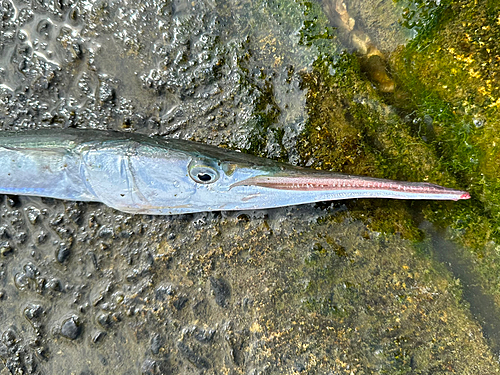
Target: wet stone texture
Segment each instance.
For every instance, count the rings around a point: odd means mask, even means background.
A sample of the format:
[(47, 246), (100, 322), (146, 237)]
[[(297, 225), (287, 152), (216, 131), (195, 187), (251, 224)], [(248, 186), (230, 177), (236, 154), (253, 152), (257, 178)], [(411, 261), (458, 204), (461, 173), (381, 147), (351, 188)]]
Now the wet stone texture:
[[(433, 259), (429, 243), (410, 242), (423, 236), (405, 202), (329, 203), (255, 212), (209, 213), (163, 217), (124, 214), (101, 205), (31, 197), (0, 196), (0, 374), (396, 374), (496, 374), (500, 369), (482, 328), (462, 299), (460, 281)], [(388, 177), (456, 183), (452, 175), (439, 170), (439, 158), (397, 118), (399, 112), (379, 99), (376, 88), (382, 81), (364, 79), (353, 56), (340, 53), (340, 41), (355, 34), (335, 34), (327, 10), (332, 9), (344, 20), (355, 19), (357, 28), (384, 52), (408, 36), (395, 28), (400, 8), (383, 23), (393, 36), (384, 39), (375, 19), (394, 3), (382, 1), (353, 11), (355, 0), (344, 9), (338, 1), (319, 3), (292, 1), (139, 1), (127, 4), (119, 1), (35, 1), (5, 0), (0, 3), (0, 125), (2, 131), (36, 128), (98, 128), (186, 138), (303, 165)], [(359, 46), (343, 45), (348, 50), (363, 54)]]
[[(344, 220), (336, 222), (333, 208), (325, 211), (311, 206), (249, 213), (211, 214), (159, 217), (122, 215), (99, 205), (73, 204), (22, 197), (16, 207), (2, 206), (1, 216), (4, 230), (11, 237), (21, 226), (26, 232), (22, 240), (14, 239), (16, 250), (2, 260), (2, 295), (0, 317), (3, 323), (0, 355), (6, 368), (15, 373), (153, 373), (320, 373), (419, 369), (439, 372), (452, 365), (458, 373), (469, 368), (466, 358), (483, 366), (481, 373), (493, 373), (495, 367), (483, 342), (480, 328), (470, 321), (458, 306), (455, 281), (439, 275), (408, 241), (395, 238), (378, 239), (361, 224)], [(72, 242), (71, 255), (63, 265), (57, 259), (57, 251), (62, 241)], [(42, 213), (35, 224), (29, 223), (28, 212), (36, 208)], [(36, 240), (43, 231), (46, 239), (42, 244)]]
[(316, 50), (298, 44), (306, 7), (299, 4), (283, 6), (276, 4), (260, 7), (246, 1), (236, 3), (201, 1), (144, 1), (129, 7), (119, 2), (79, 2), (57, 1), (27, 2), (6, 0), (3, 9), (0, 55), (0, 88), (2, 127), (7, 130), (49, 126), (74, 126), (121, 129), (201, 140), (207, 143), (226, 144), (243, 149), (286, 159), (285, 146), (291, 146), (304, 123), (305, 95), (299, 87), (301, 71), (308, 68), (315, 59)]

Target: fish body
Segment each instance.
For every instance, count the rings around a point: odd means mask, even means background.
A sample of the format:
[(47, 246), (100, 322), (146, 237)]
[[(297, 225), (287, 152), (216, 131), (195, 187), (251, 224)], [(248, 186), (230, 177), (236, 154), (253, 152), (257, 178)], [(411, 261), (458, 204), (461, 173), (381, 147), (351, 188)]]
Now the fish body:
[(144, 214), (165, 215), (209, 211), (234, 210), (249, 210), (278, 207), (315, 202), (359, 198), (429, 199), (448, 200), (469, 199), (469, 193), (428, 183), (404, 182), (312, 170), (194, 142), (110, 131), (68, 129), (59, 131), (38, 130), (13, 133), (0, 133), (0, 194), (40, 196), (68, 200), (101, 202), (120, 211)]

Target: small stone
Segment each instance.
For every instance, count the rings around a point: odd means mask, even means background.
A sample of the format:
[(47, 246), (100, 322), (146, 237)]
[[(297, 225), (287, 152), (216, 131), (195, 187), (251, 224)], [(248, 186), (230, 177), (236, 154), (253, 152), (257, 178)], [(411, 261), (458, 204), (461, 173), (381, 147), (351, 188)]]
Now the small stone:
[(6, 202), (8, 206), (12, 208), (16, 207), (19, 203), (19, 198), (16, 196), (7, 196), (6, 198)]
[(28, 307), (24, 310), (24, 314), (27, 319), (30, 320), (30, 321), (39, 319), (42, 315), (44, 311), (43, 312), (43, 308), (39, 305), (33, 305), (29, 307)]
[(0, 245), (0, 254), (4, 256), (6, 256), (12, 253), (13, 252), (13, 248), (12, 247), (9, 243), (10, 242), (1, 242)]
[(74, 340), (80, 335), (81, 331), (81, 326), (79, 320), (77, 316), (72, 316), (63, 322), (61, 329), (61, 335), (71, 340)]
[(104, 328), (108, 328), (111, 326), (112, 322), (111, 314), (107, 313), (102, 313), (104, 314), (100, 314), (97, 318), (97, 322)]
[(58, 226), (63, 223), (64, 219), (64, 215), (63, 214), (59, 214), (50, 220), (50, 222), (49, 222), (51, 226)]
[(49, 279), (45, 285), (46, 289), (48, 289), (53, 291), (58, 292), (62, 291), (62, 287), (61, 283), (58, 279), (52, 278), (50, 279)]
[(25, 273), (19, 272), (21, 273), (17, 273), (14, 277), (14, 283), (17, 288), (21, 290), (24, 290), (28, 288), (29, 286), (30, 279), (27, 277)]
[(110, 102), (114, 99), (115, 95), (114, 89), (108, 84), (106, 83), (102, 83), (99, 89), (99, 98), (101, 102)]
[(76, 42), (75, 42), (71, 44), (72, 51), (75, 57), (79, 59), (82, 57), (83, 53), (82, 48), (80, 44)]
[(164, 344), (164, 341), (160, 334), (156, 334), (152, 337), (151, 342), (151, 350), (153, 353), (154, 354), (158, 354), (161, 348)]
[(214, 329), (207, 330), (201, 329), (196, 329), (194, 333), (194, 338), (203, 343), (208, 343), (212, 341), (214, 336), (216, 332)]
[(40, 232), (36, 239), (37, 244), (42, 244), (46, 242), (48, 235), (47, 237), (47, 233), (43, 232)]
[(215, 296), (215, 301), (219, 306), (223, 307), (227, 307), (227, 301), (230, 296), (230, 288), (226, 281), (221, 278), (210, 277), (210, 282), (213, 292)]
[(178, 312), (179, 311), (184, 308), (187, 302), (188, 302), (188, 298), (184, 295), (180, 295), (173, 298), (172, 303)]
[(25, 243), (28, 238), (28, 236), (26, 232), (20, 232), (15, 235), (15, 239), (17, 242), (18, 243), (23, 244), (21, 243)]
[(39, 209), (35, 207), (29, 207), (25, 209), (28, 219), (32, 225), (35, 225), (37, 222), (41, 213)]
[(36, 287), (38, 292), (41, 292), (45, 287), (47, 282), (45, 278), (40, 276), (38, 277), (36, 277), (35, 282)]
[(25, 274), (28, 278), (33, 280), (39, 275), (39, 271), (37, 269), (33, 264), (29, 263), (28, 263), (24, 265), (23, 269)]
[(97, 343), (99, 342), (106, 336), (106, 332), (102, 331), (96, 331), (92, 337), (92, 339), (93, 343)]
[(124, 301), (124, 297), (123, 293), (119, 292), (117, 292), (113, 294), (113, 298), (116, 304), (120, 304)]
[(2, 338), (3, 343), (8, 347), (12, 347), (16, 342), (16, 336), (14, 332), (11, 328), (9, 328), (3, 333)]
[(70, 249), (67, 247), (65, 243), (61, 243), (56, 255), (56, 258), (59, 263), (63, 263), (69, 258), (70, 254)]
[(121, 322), (123, 317), (122, 318), (122, 314), (118, 312), (116, 312), (111, 315), (111, 318), (114, 323), (119, 322)]
[(97, 233), (98, 237), (103, 238), (108, 238), (113, 237), (114, 234), (113, 229), (110, 228), (105, 226), (102, 226)]

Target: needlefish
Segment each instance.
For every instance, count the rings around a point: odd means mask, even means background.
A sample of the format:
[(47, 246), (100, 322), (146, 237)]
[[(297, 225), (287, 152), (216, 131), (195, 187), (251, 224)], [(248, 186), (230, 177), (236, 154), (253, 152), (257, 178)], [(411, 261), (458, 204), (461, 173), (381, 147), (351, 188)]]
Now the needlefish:
[(191, 141), (109, 131), (67, 129), (63, 130), (37, 130), (21, 132), (0, 132), (0, 194), (37, 196), (76, 201), (101, 202), (120, 211), (137, 214), (168, 215), (210, 211), (263, 209), (323, 201), (328, 201), (357, 198), (376, 198), (454, 200), (471, 198), (467, 192), (448, 188), (425, 182), (406, 182), (321, 171), (299, 167)]

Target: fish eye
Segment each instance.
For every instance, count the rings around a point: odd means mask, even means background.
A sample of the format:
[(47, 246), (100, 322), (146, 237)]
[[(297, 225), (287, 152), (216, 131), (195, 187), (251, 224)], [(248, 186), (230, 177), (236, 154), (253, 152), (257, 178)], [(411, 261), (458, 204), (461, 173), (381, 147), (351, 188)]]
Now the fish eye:
[(219, 177), (218, 172), (213, 168), (209, 166), (205, 165), (196, 164), (189, 168), (189, 175), (195, 182), (203, 184), (210, 184), (216, 181)]

